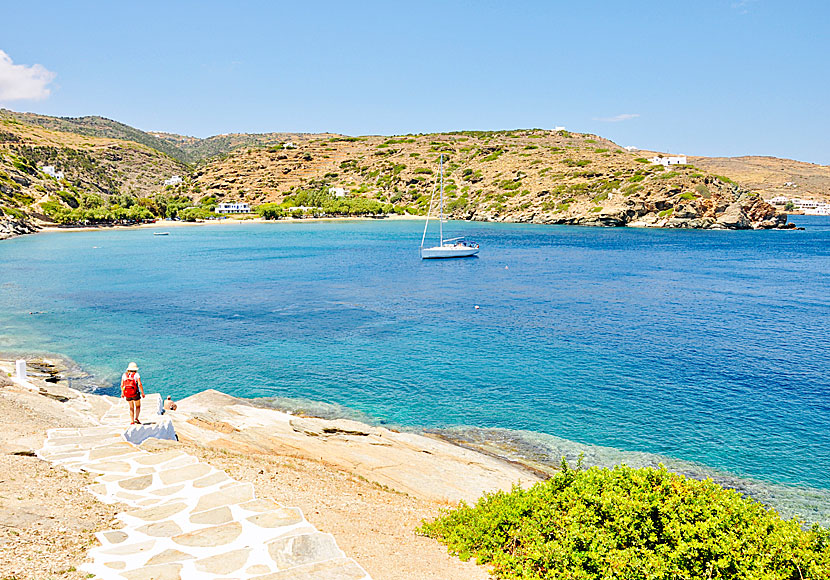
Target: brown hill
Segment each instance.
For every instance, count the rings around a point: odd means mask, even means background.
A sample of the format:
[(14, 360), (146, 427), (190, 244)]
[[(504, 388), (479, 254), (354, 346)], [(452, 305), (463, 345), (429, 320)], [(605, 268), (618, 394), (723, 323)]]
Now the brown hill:
[[(205, 215), (213, 201), (245, 200), (252, 203), (279, 202), (300, 190), (326, 190), (331, 187), (348, 188), (350, 195), (409, 207), (409, 212), (426, 213), (437, 178), (439, 158), (444, 156), (447, 212), (458, 219), (590, 225), (742, 229), (783, 227), (787, 220), (755, 192), (692, 165), (664, 167), (625, 151), (612, 142), (594, 135), (539, 130), (477, 131), (392, 137), (285, 133), (219, 135), (206, 140), (165, 133), (150, 134), (98, 117), (71, 119), (32, 116), (37, 125), (20, 122), (25, 115), (0, 110), (0, 211), (19, 220), (28, 216), (45, 220), (44, 212), (64, 223), (99, 223), (114, 219), (145, 219), (149, 213), (164, 216), (201, 200), (203, 207), (193, 215)], [(175, 149), (179, 158), (201, 158), (194, 169), (146, 144), (158, 142)], [(58, 181), (40, 171), (43, 165), (55, 165), (66, 177)], [(173, 174), (184, 177), (182, 184), (166, 189), (162, 183)], [(117, 135), (135, 135), (143, 143), (107, 136), (111, 132)]]
[(379, 136), (356, 137), (305, 135), (295, 136), (296, 149), (279, 147), (239, 149), (198, 169), (192, 177), (198, 193), (212, 195), (221, 200), (244, 200), (252, 203), (279, 202), (298, 189), (348, 188), (351, 193), (393, 203), (405, 203), (425, 212), (438, 169), (439, 155), (444, 155), (449, 213), (461, 219), (590, 225), (626, 225), (705, 228), (780, 227), (786, 219), (760, 198), (724, 177), (718, 178), (691, 165), (664, 168), (619, 148), (614, 142), (593, 135), (535, 130), (412, 135), (391, 138)]
[[(0, 219), (12, 217), (19, 221), (29, 217), (46, 220), (39, 204), (51, 201), (74, 208), (85, 197), (92, 203), (96, 200), (125, 199), (128, 205), (131, 200), (161, 192), (164, 181), (173, 175), (186, 175), (190, 170), (186, 165), (148, 146), (118, 139), (95, 137), (64, 132), (27, 124), (7, 117), (0, 119)], [(64, 173), (64, 179), (56, 179), (44, 173), (41, 168), (47, 164)], [(0, 239), (13, 230), (12, 225), (8, 224), (0, 232)]]
[[(780, 158), (760, 156), (745, 156), (741, 157), (690, 157), (688, 161), (709, 172), (726, 176), (752, 191), (760, 193), (765, 200), (781, 195), (792, 198), (801, 198), (830, 201), (830, 166), (821, 165)], [(788, 183), (795, 185), (784, 185)]]

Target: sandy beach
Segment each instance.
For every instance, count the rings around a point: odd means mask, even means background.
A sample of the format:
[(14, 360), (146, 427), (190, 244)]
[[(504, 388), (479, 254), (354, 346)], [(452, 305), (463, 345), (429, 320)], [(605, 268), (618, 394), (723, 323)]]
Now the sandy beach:
[[(237, 481), (251, 483), (257, 496), (298, 508), (318, 531), (333, 534), (339, 547), (375, 580), (429, 579), (460, 580), (488, 579), (487, 568), (449, 556), (442, 545), (414, 533), (421, 521), (462, 500), (473, 501), (484, 491), (509, 488), (515, 481), (526, 485), (538, 480), (533, 474), (500, 460), (421, 435), (398, 432), (351, 421), (301, 417), (253, 406), (249, 402), (209, 390), (180, 401), (178, 410), (169, 414), (180, 441), (147, 439), (140, 448), (155, 454), (178, 449), (220, 470)], [(83, 393), (37, 378), (29, 378), (29, 387), (11, 381), (12, 361), (0, 361), (0, 463), (3, 475), (0, 480), (0, 577), (29, 578), (87, 578), (78, 568), (87, 559), (87, 550), (98, 543), (93, 533), (120, 526), (114, 518), (125, 506), (98, 502), (85, 490), (94, 480), (90, 473), (71, 473), (33, 456), (52, 428), (94, 426), (107, 408), (118, 408), (125, 403), (106, 396)], [(145, 408), (141, 416), (149, 420), (154, 410)]]
[(381, 217), (345, 217), (297, 218), (287, 217), (276, 220), (267, 220), (251, 213), (250, 217), (227, 217), (223, 219), (207, 220), (192, 222), (168, 220), (160, 220), (150, 223), (127, 225), (104, 224), (93, 226), (82, 226), (78, 227), (72, 226), (63, 227), (59, 226), (44, 226), (32, 233), (76, 232), (106, 230), (115, 229), (119, 230), (140, 229), (164, 229), (185, 227), (235, 225), (251, 223), (266, 224), (293, 223), (311, 223), (339, 221), (375, 221), (379, 220), (398, 221), (423, 221), (425, 216), (405, 214), (393, 214)]

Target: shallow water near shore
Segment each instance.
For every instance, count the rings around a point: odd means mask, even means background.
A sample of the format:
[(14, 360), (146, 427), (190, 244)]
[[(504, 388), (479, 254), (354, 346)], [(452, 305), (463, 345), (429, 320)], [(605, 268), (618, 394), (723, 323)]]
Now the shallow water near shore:
[(161, 238), (146, 230), (51, 233), (8, 240), (0, 245), (0, 351), (62, 352), (106, 382), (114, 382), (129, 360), (137, 360), (148, 388), (179, 398), (209, 387), (242, 397), (269, 397), (301, 407), (323, 403), (328, 411), (413, 428), (444, 429), (453, 436), (499, 443), (505, 454), (536, 454), (552, 461), (581, 449), (596, 464), (661, 461), (694, 475), (713, 474), (788, 513), (800, 513), (812, 521), (830, 522), (830, 334), (830, 218), (798, 217), (806, 231), (732, 232), (576, 228), (534, 225), (453, 223), (446, 229), (474, 237), (483, 247), (479, 259), (422, 262), (417, 255), (421, 224), (403, 221), (251, 224), (180, 228)]

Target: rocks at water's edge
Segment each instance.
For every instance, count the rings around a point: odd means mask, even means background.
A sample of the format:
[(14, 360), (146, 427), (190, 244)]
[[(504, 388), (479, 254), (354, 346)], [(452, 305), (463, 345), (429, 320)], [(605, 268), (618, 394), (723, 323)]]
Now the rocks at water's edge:
[(506, 214), (472, 210), (459, 218), (468, 220), (537, 223), (606, 227), (644, 227), (739, 230), (756, 229), (795, 229), (796, 225), (787, 221), (787, 214), (781, 212), (758, 196), (748, 195), (735, 191), (736, 195), (714, 195), (709, 198), (682, 199), (644, 199), (635, 197), (624, 199), (613, 205), (608, 205), (598, 211), (580, 210), (558, 213), (543, 213), (533, 212)]
[(37, 228), (31, 224), (25, 221), (13, 219), (4, 219), (0, 218), (0, 240), (6, 239), (20, 235), (36, 232)]

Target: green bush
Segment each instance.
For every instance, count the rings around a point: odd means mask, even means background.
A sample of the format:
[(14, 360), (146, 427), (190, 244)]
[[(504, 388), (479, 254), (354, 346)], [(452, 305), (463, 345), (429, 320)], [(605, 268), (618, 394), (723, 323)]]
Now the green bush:
[(504, 152), (504, 150), (500, 149), (498, 149), (487, 155), (481, 159), (485, 162), (493, 161), (499, 158)]
[(830, 531), (817, 526), (805, 531), (797, 520), (783, 521), (776, 512), (708, 480), (698, 481), (660, 469), (619, 466), (612, 469), (593, 468), (583, 471), (568, 469), (563, 460), (563, 472), (530, 488), (487, 494), (472, 507), (465, 504), (420, 527), (419, 532), (446, 543), (450, 551), (465, 560), (475, 556), (479, 563), (491, 564), (496, 578), (519, 580), (577, 579), (582, 580), (673, 580), (677, 579), (814, 580), (830, 578)]
[(180, 220), (191, 222), (199, 220), (211, 219), (217, 214), (203, 207), (193, 207), (180, 210), (177, 214)]
[(285, 217), (286, 211), (280, 204), (274, 203), (265, 203), (258, 206), (255, 211), (260, 216), (267, 220), (278, 219)]
[(423, 174), (432, 175), (433, 173), (434, 172), (430, 169), (425, 167), (419, 167), (414, 170), (415, 175), (416, 174)]
[(592, 161), (584, 159), (580, 160), (576, 160), (569, 158), (567, 158), (562, 161), (562, 163), (570, 167), (584, 167), (590, 164)]
[(710, 198), (711, 194), (709, 190), (706, 186), (705, 184), (697, 184), (695, 187), (695, 191), (703, 197), (706, 198)]
[(647, 164), (651, 162), (648, 159), (640, 157), (636, 158), (633, 160), (639, 163), (642, 163)]

